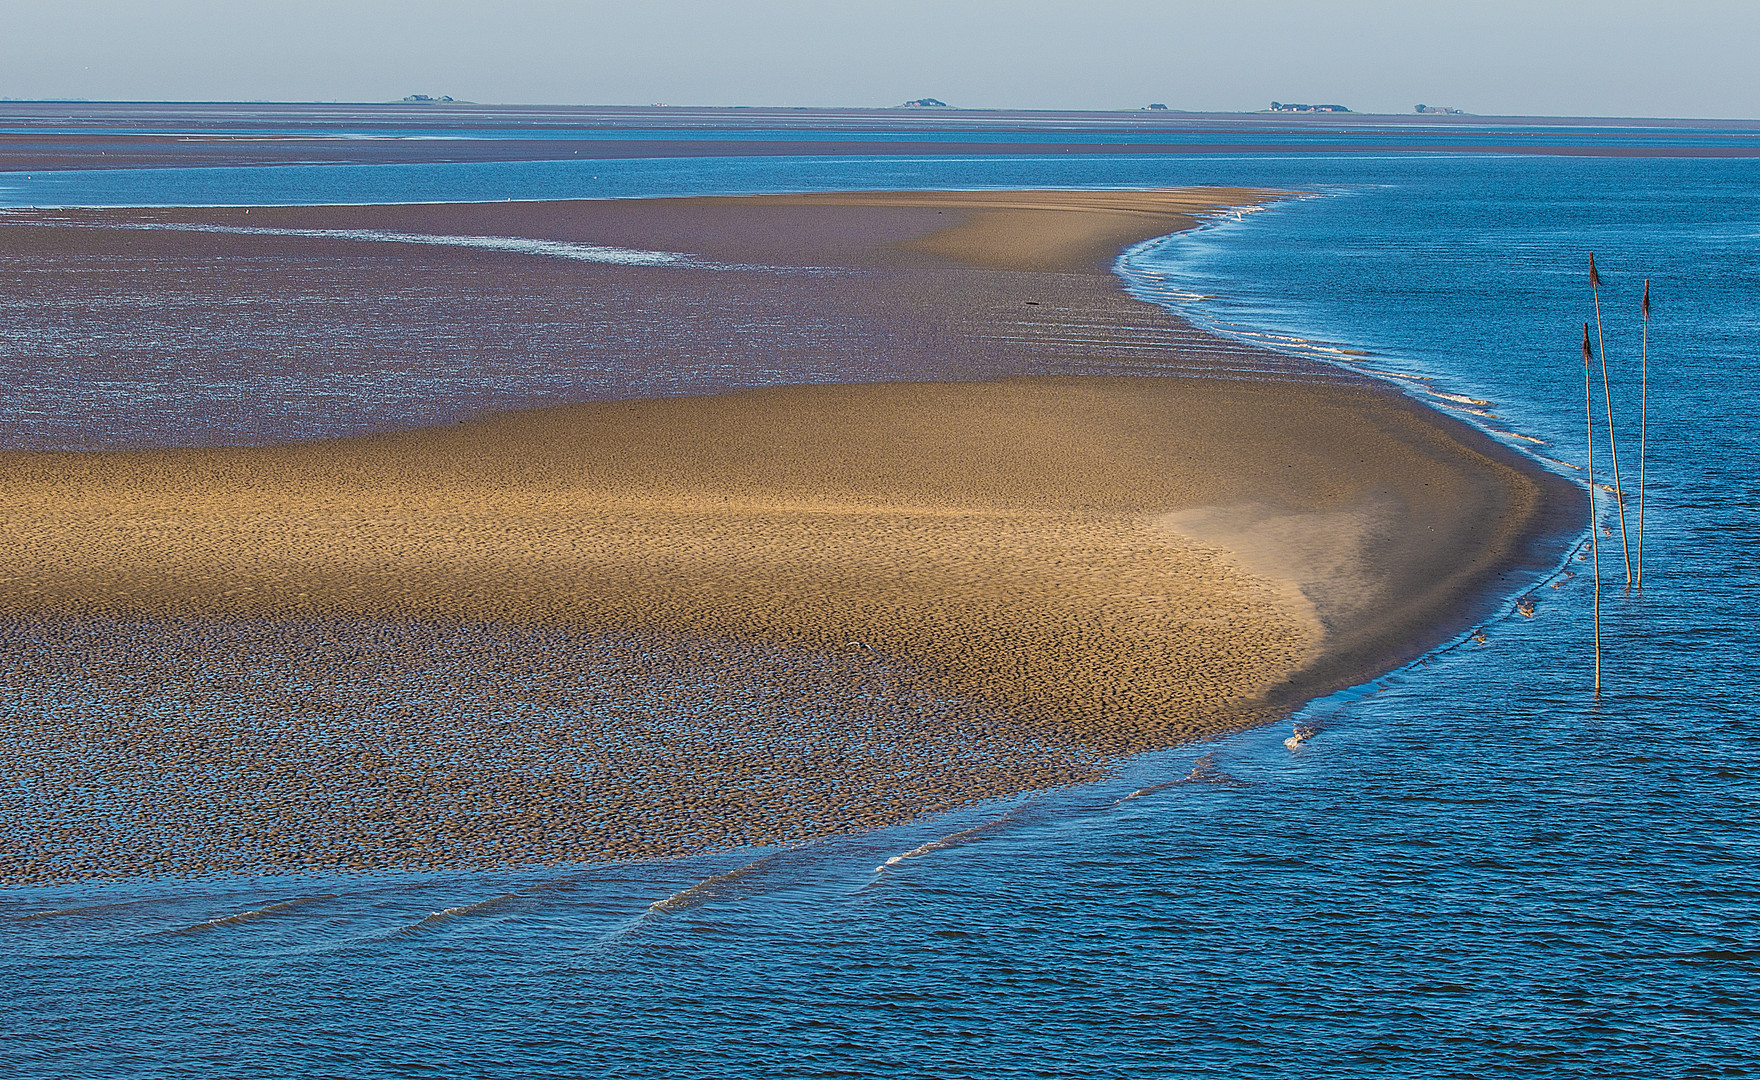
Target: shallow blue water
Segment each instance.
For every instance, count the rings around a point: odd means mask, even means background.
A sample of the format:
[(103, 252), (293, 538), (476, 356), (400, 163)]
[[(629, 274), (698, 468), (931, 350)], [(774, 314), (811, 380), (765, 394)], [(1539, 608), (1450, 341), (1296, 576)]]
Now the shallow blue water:
[[(1644, 593), (1626, 595), (1614, 507), (1602, 500), (1607, 686), (1599, 701), (1589, 694), (1587, 574), (1536, 587), (1534, 617), (1502, 616), (1471, 640), (1364, 690), (1310, 707), (1319, 735), (1292, 753), (1274, 728), (1131, 761), (1114, 781), (792, 850), (574, 871), (64, 887), (0, 892), (1, 1030), (21, 1075), (1128, 1075), (1749, 1076), (1760, 1000), (1760, 722), (1750, 689), (1760, 677), (1760, 521), (1752, 504), (1760, 287), (1760, 163), (1413, 156), (1405, 159), (625, 162), (619, 194), (807, 186), (1238, 182), (1324, 192), (1133, 253), (1126, 278), (1225, 332), (1279, 334), (1368, 353), (1353, 364), (1431, 378), (1434, 390), (1488, 401), (1486, 425), (1546, 441), (1538, 454), (1583, 463), (1580, 326), (1593, 318), (1584, 255), (1598, 254), (1626, 486), (1634, 487), (1638, 287), (1655, 281)], [(477, 167), (483, 192), (527, 174)]]
[[(1605, 174), (1661, 180), (1678, 169), (1709, 169), (1721, 175), (1752, 177), (1756, 159), (1544, 158), (1526, 164), (1523, 157), (1424, 152), (1425, 138), (1412, 134), (1412, 149), (1381, 155), (1368, 151), (1347, 152), (1348, 137), (1332, 145), (1320, 140), (1306, 152), (1141, 154), (1128, 157), (1073, 152), (1050, 156), (834, 156), (659, 158), (619, 160), (392, 164), (320, 164), (241, 167), (80, 170), (0, 174), (0, 208), (86, 206), (298, 205), (647, 197), (856, 189), (1113, 186), (1180, 184), (1303, 185), (1374, 183), (1385, 177), (1427, 173), (1434, 176), (1521, 175), (1531, 170), (1590, 181)], [(1699, 131), (1692, 137), (1723, 153), (1738, 150), (1760, 138), (1752, 133)], [(1622, 134), (1605, 142), (1609, 148), (1625, 145)]]

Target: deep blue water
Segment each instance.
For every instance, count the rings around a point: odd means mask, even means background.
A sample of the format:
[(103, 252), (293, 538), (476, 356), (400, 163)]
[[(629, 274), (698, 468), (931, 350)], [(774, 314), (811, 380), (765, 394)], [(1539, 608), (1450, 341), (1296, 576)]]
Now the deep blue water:
[(1112, 781), (791, 850), (580, 870), (13, 889), (0, 893), (0, 1032), (19, 1075), (871, 1075), (1736, 1076), (1760, 1072), (1751, 1043), (1760, 1018), (1760, 718), (1750, 689), (1760, 677), (1760, 520), (1753, 497), (1760, 313), (1760, 162), (1411, 156), (1395, 158), (1012, 159), (594, 162), (602, 188), (562, 164), (252, 171), (224, 177), (83, 174), (11, 201), (279, 201), (666, 193), (815, 187), (1245, 182), (1321, 193), (1133, 252), (1123, 269), (1132, 286), (1228, 333), (1280, 335), (1362, 352), (1352, 364), (1429, 378), (1435, 391), (1486, 400), (1486, 425), (1545, 441), (1538, 454), (1583, 463), (1581, 325), (1592, 318), (1585, 254), (1598, 255), (1626, 483), (1634, 487), (1638, 288), (1647, 275), (1655, 286), (1644, 593), (1627, 595), (1612, 503), (1602, 500), (1606, 691), (1589, 693), (1587, 574), (1536, 585), (1534, 617), (1499, 616), (1483, 635), (1304, 714), (1321, 733), (1292, 753), (1275, 727), (1134, 760)]

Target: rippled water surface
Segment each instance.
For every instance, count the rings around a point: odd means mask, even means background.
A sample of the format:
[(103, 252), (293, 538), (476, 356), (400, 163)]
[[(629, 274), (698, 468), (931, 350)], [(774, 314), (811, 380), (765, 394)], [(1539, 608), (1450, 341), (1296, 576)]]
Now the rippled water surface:
[[(1233, 182), (1300, 188), (1322, 194), (1134, 252), (1123, 268), (1131, 285), (1229, 333), (1305, 338), (1287, 347), (1356, 349), (1350, 363), (1417, 377), (1412, 387), (1487, 402), (1473, 418), (1568, 466), (1584, 461), (1579, 334), (1592, 309), (1584, 257), (1598, 254), (1626, 486), (1634, 486), (1638, 289), (1655, 282), (1644, 591), (1627, 594), (1613, 504), (1602, 503), (1606, 693), (1589, 694), (1587, 564), (1532, 590), (1533, 607), (1375, 686), (1313, 705), (1301, 719), (1319, 733), (1292, 752), (1281, 727), (1133, 760), (1112, 780), (804, 847), (584, 870), (90, 885), (0, 892), (1, 1018), (12, 1066), (25, 1075), (1202, 1075), (1751, 1075), (1760, 1009), (1760, 734), (1751, 688), (1759, 677), (1760, 526), (1752, 497), (1760, 319), (1760, 167), (1750, 162), (1468, 157), (1369, 159), (1234, 158), (1137, 160), (651, 162), (624, 166), (625, 193), (770, 187)], [(513, 179), (461, 166), (485, 192)]]

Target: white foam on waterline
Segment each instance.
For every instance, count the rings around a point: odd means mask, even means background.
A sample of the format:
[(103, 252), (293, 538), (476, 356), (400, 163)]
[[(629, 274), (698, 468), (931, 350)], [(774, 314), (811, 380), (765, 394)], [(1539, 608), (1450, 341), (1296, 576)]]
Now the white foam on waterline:
[(1488, 406), (1493, 403), (1483, 399), (1473, 398), (1469, 396), (1433, 390), (1426, 390), (1430, 395), (1437, 398), (1465, 405)]
[(1535, 457), (1542, 461), (1574, 470), (1579, 472), (1583, 471), (1583, 466), (1544, 455), (1534, 454)]
[(1488, 427), (1484, 429), (1494, 435), (1516, 439), (1543, 446), (1549, 444), (1544, 440), (1537, 437), (1513, 431)]
[(1265, 211), (1271, 208), (1271, 203), (1263, 204), (1246, 204), (1230, 207), (1221, 207), (1197, 215), (1199, 219), (1207, 223), (1218, 223), (1228, 221), (1241, 222), (1245, 216)]
[(1445, 401), (1436, 401), (1431, 404), (1438, 408), (1472, 415), (1488, 419), (1502, 419), (1495, 413), (1487, 410), (1455, 404)]

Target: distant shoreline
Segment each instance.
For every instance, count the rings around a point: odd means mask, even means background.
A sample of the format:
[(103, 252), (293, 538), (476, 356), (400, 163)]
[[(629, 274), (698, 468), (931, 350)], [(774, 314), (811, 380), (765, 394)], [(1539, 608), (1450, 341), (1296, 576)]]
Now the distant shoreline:
[(1191, 154), (1434, 153), (1652, 157), (1760, 157), (1760, 119), (1522, 117), (1399, 113), (1187, 113), (1174, 110), (1048, 111), (877, 108), (833, 109), (474, 105), (459, 103), (107, 103), (0, 102), (0, 173), (94, 169), (336, 164), (402, 164), (746, 156), (995, 156)]

